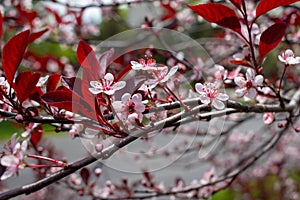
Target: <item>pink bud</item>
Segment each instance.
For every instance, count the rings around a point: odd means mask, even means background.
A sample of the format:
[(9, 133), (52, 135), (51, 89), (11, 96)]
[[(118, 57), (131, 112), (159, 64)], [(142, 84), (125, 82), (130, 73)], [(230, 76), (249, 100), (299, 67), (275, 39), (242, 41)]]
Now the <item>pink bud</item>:
[(103, 144), (97, 143), (99, 144), (96, 144), (95, 148), (97, 152), (101, 152), (103, 149)]
[(96, 168), (94, 171), (94, 172), (96, 176), (100, 176), (102, 173), (102, 169), (100, 168)]
[(23, 116), (20, 114), (18, 114), (15, 116), (15, 120), (19, 121), (23, 121)]

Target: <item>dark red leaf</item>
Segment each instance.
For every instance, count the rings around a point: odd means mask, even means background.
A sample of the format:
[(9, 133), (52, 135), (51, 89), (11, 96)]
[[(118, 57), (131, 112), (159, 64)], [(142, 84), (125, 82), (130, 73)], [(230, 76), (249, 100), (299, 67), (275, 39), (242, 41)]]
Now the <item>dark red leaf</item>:
[(266, 29), (262, 34), (260, 38), (259, 49), (260, 60), (262, 60), (264, 56), (277, 46), (281, 41), (285, 34), (286, 28), (287, 28), (287, 24), (282, 22), (278, 22), (280, 23), (276, 23)]
[(75, 82), (75, 81), (79, 80), (81, 80), (75, 77), (67, 78), (69, 77), (62, 77), (61, 82), (62, 80), (62, 84), (68, 87), (72, 90), (73, 90)]
[(48, 92), (53, 91), (55, 90), (60, 80), (61, 76), (60, 74), (54, 73), (53, 75), (52, 73), (48, 79), (46, 87), (46, 91)]
[(48, 92), (41, 96), (41, 99), (47, 104), (51, 106), (53, 106), (70, 111), (72, 111), (72, 93), (70, 90), (66, 89), (65, 90), (61, 89), (62, 90), (59, 90)]
[(288, 5), (300, 1), (298, 0), (272, 0), (274, 1), (266, 0), (261, 0), (258, 5), (256, 9), (256, 18), (257, 18), (261, 15), (275, 8), (282, 6)]
[(78, 45), (77, 52), (76, 51), (77, 57), (77, 58), (79, 62), (83, 68), (83, 79), (89, 81), (98, 79), (98, 75), (99, 63), (97, 59), (96, 55), (92, 48), (85, 42), (84, 41), (80, 41)]
[(29, 39), (28, 43), (30, 43), (41, 37), (41, 36), (49, 30), (48, 28), (47, 28), (43, 30), (38, 32), (31, 33)]
[(3, 31), (3, 18), (1, 12), (0, 13), (0, 39), (1, 39)]
[(126, 75), (132, 68), (131, 69), (131, 64), (128, 65), (123, 69), (121, 71), (118, 75), (116, 79), (116, 81), (117, 81), (121, 80), (125, 75), (126, 77)]
[(230, 8), (222, 4), (212, 3), (208, 3), (206, 4), (201, 4), (193, 6), (194, 5), (188, 5), (188, 7), (194, 11), (199, 15), (209, 22), (215, 23), (226, 28), (232, 29), (234, 31), (238, 33), (241, 33), (241, 26), (238, 18), (235, 12)]
[(44, 128), (40, 125), (38, 126), (32, 131), (30, 141), (31, 139), (32, 144), (36, 147), (40, 141), (42, 137), (42, 133), (44, 132), (43, 129)]
[(87, 184), (88, 186), (88, 181), (90, 176), (90, 172), (89, 169), (85, 168), (83, 168), (80, 170), (80, 174), (82, 179), (86, 186)]
[(12, 83), (15, 73), (18, 67), (22, 60), (25, 51), (28, 44), (28, 41), (30, 32), (31, 31), (27, 30), (25, 31), (20, 33), (16, 35), (7, 42), (4, 47), (3, 50), (2, 66), (8, 82), (10, 84)]
[(250, 63), (246, 60), (230, 60), (231, 63), (237, 65), (241, 65), (245, 66), (252, 67)]
[(106, 71), (109, 65), (113, 60), (114, 49), (112, 47), (111, 49), (101, 54), (99, 60), (99, 65), (100, 63), (99, 70), (99, 77), (104, 77), (106, 73)]
[(45, 103), (43, 102), (42, 102), (40, 98), (43, 94), (43, 90), (42, 92), (41, 88), (37, 87), (35, 87), (31, 93), (29, 97), (29, 99), (33, 100), (37, 102), (42, 105)]
[(242, 4), (242, 0), (231, 0), (229, 1), (237, 7), (240, 8)]
[(16, 95), (18, 99), (21, 103), (28, 98), (33, 91), (37, 84), (41, 75), (40, 73), (32, 72), (21, 72), (17, 77), (14, 85), (13, 86), (16, 92)]
[(161, 20), (166, 20), (174, 18), (176, 15), (176, 10), (172, 7), (171, 7), (169, 3), (165, 4), (166, 3), (161, 2), (162, 7), (166, 9), (166, 12), (162, 12), (165, 14), (161, 17)]

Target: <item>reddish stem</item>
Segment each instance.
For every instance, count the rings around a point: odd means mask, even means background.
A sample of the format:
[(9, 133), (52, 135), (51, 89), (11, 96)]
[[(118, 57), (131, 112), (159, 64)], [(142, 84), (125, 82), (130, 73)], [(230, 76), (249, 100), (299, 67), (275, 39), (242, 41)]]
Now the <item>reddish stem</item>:
[[(26, 157), (33, 158), (37, 159), (42, 160), (48, 161), (56, 164), (61, 167), (66, 167), (67, 165), (68, 164), (62, 161), (59, 161), (54, 159), (38, 155), (28, 154), (27, 153)], [(31, 164), (27, 164), (27, 166), (29, 165)]]

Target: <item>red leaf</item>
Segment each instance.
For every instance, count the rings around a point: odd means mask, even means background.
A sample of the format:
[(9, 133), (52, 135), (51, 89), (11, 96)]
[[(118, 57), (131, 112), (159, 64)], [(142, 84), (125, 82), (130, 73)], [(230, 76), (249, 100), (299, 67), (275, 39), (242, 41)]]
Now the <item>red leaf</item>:
[(16, 92), (16, 95), (18, 99), (21, 103), (28, 98), (33, 91), (37, 84), (41, 75), (40, 73), (32, 72), (21, 72), (17, 77), (15, 83), (14, 88)]
[(29, 39), (28, 43), (30, 43), (41, 37), (41, 36), (49, 30), (48, 28), (47, 28), (43, 30), (38, 32), (31, 33)]
[(162, 7), (166, 9), (167, 12), (163, 12), (164, 14), (161, 18), (161, 20), (166, 20), (174, 18), (176, 15), (176, 10), (169, 5), (171, 4), (166, 4), (162, 2), (161, 3)]
[(261, 15), (275, 8), (282, 6), (288, 5), (300, 1), (298, 0), (278, 0), (274, 1), (266, 0), (261, 0), (258, 5), (256, 9), (256, 18), (257, 18)]
[(47, 81), (46, 90), (48, 92), (53, 91), (55, 90), (57, 86), (59, 81), (60, 81), (61, 75), (56, 73), (52, 74), (51, 74)]
[(229, 1), (237, 7), (240, 8), (242, 4), (242, 0), (231, 0)]
[(79, 62), (83, 68), (83, 79), (89, 81), (98, 79), (97, 74), (98, 76), (99, 63), (97, 59), (96, 55), (92, 48), (85, 42), (84, 41), (80, 41), (78, 45), (77, 52), (76, 51), (77, 57), (77, 58)]
[(48, 92), (41, 96), (41, 99), (48, 105), (57, 107), (61, 109), (65, 109), (69, 111), (72, 111), (72, 93), (70, 90), (66, 89), (64, 90), (59, 90)]
[(90, 176), (90, 172), (88, 168), (82, 168), (80, 172), (80, 174), (84, 183), (86, 184), (84, 185), (88, 185), (88, 181)]
[(127, 75), (127, 74), (132, 68), (131, 69), (131, 64), (128, 65), (120, 71), (116, 79), (116, 81), (119, 81), (120, 80)]
[(40, 141), (42, 137), (43, 129), (41, 125), (38, 126), (32, 131), (30, 141), (31, 139), (32, 144), (36, 147), (37, 145)]
[(3, 27), (3, 18), (1, 12), (0, 13), (0, 39), (2, 37)]
[(222, 4), (212, 3), (208, 3), (206, 4), (201, 4), (193, 6), (194, 5), (188, 5), (188, 7), (194, 11), (199, 15), (209, 22), (215, 23), (226, 28), (232, 29), (234, 31), (238, 33), (241, 33), (241, 26), (238, 18), (235, 12), (230, 8)]
[(112, 47), (111, 49), (101, 54), (99, 60), (99, 66), (100, 64), (99, 69), (99, 77), (104, 77), (106, 73), (106, 70), (113, 60), (114, 49)]
[(18, 67), (22, 60), (25, 51), (28, 44), (28, 41), (30, 32), (31, 31), (27, 30), (25, 31), (20, 33), (16, 35), (7, 42), (4, 47), (3, 50), (2, 66), (8, 82), (10, 84), (12, 83), (15, 73)]
[(281, 41), (285, 34), (285, 31), (287, 27), (287, 24), (282, 22), (278, 22), (280, 23), (276, 23), (266, 29), (262, 34), (260, 38), (259, 49), (260, 61), (262, 60), (264, 56), (277, 46)]
[(252, 67), (250, 63), (246, 60), (230, 60), (231, 63), (237, 65), (241, 65), (245, 66)]

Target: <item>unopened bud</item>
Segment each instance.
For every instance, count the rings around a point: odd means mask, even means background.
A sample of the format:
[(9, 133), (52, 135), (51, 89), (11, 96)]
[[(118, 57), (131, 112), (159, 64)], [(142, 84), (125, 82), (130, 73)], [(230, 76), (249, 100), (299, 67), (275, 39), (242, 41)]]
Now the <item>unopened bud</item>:
[(103, 149), (103, 144), (97, 143), (99, 144), (96, 144), (95, 148), (97, 152), (101, 152)]

